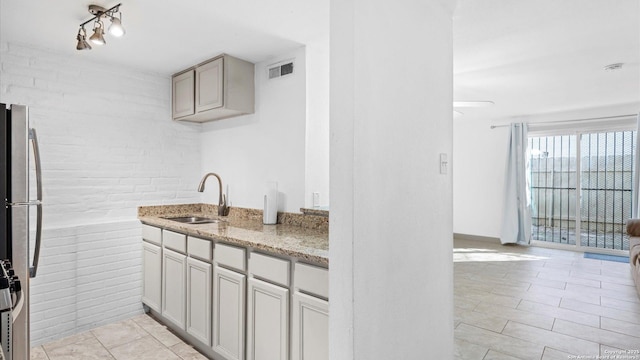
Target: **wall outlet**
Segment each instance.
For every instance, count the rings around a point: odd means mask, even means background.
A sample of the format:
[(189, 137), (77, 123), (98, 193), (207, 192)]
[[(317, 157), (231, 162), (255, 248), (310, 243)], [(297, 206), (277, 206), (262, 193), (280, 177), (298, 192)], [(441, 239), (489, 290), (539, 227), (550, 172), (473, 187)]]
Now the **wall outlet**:
[(313, 192), (312, 201), (312, 205), (313, 207), (317, 207), (320, 206), (320, 196), (319, 192)]

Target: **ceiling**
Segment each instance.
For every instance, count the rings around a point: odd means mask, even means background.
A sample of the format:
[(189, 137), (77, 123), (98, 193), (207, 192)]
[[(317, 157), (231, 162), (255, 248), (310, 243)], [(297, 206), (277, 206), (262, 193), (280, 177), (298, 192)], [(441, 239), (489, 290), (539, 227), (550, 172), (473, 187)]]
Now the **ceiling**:
[[(495, 103), (493, 107), (472, 109), (458, 109), (466, 115), (456, 118), (461, 121), (478, 118), (497, 119), (525, 115), (572, 111), (578, 109), (609, 107), (633, 103), (636, 112), (640, 110), (640, 0), (603, 1), (599, 0), (459, 0), (454, 19), (454, 100), (489, 100)], [(626, 64), (618, 71), (604, 71), (604, 65), (621, 62)]]
[[(328, 35), (329, 1), (270, 0), (248, 1), (195, 0), (173, 1), (135, 0), (89, 1), (65, 0), (1, 0), (0, 5), (0, 40), (28, 44), (95, 61), (112, 63), (168, 75), (224, 52), (254, 62), (262, 61), (299, 47), (317, 37)], [(119, 39), (105, 34), (107, 44), (101, 47), (95, 46), (89, 51), (75, 51), (77, 32), (80, 24), (92, 17), (87, 10), (90, 3), (108, 8), (121, 3), (122, 23), (126, 30), (125, 36)], [(86, 28), (89, 37), (93, 26), (91, 22)], [(105, 20), (105, 28), (111, 23)]]
[[(489, 100), (496, 104), (490, 107), (458, 109), (465, 114), (457, 119), (463, 121), (479, 118), (491, 119), (638, 103), (640, 98), (640, 2), (636, 0), (519, 0), (458, 0), (454, 21), (454, 100)], [(168, 75), (223, 52), (255, 62), (263, 61), (328, 35), (329, 15), (329, 0), (270, 0), (252, 1), (188, 0), (177, 2), (163, 2), (148, 0), (122, 1), (123, 24), (127, 31), (126, 36), (118, 40), (107, 35), (107, 45), (80, 52), (75, 50), (77, 26), (91, 17), (87, 11), (87, 6), (93, 3), (106, 7), (112, 7), (117, 2), (60, 0), (1, 0), (0, 5), (0, 41), (15, 42), (50, 49), (64, 54)], [(626, 63), (620, 71), (604, 71), (603, 66), (620, 62)]]

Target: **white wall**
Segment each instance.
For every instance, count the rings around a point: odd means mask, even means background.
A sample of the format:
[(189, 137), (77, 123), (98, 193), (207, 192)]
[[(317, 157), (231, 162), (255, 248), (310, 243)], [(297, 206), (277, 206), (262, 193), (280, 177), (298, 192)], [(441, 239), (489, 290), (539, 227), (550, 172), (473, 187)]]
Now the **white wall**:
[(305, 144), (306, 148), (305, 169), (305, 197), (304, 207), (313, 207), (313, 192), (319, 193), (319, 206), (329, 206), (329, 134), (329, 74), (329, 38), (321, 38), (306, 45), (307, 73), (307, 93), (306, 97), (307, 107), (306, 139)]
[[(199, 202), (201, 197), (196, 189), (200, 176), (200, 126), (174, 123), (170, 117), (170, 77), (84, 60), (81, 51), (72, 57), (61, 56), (51, 51), (9, 43), (0, 43), (0, 102), (29, 105), (31, 125), (37, 128), (41, 147), (44, 193), (44, 240), (38, 277), (32, 281), (32, 344), (38, 344), (142, 311), (140, 297), (141, 246), (139, 240), (139, 224), (136, 219), (138, 205)], [(120, 280), (130, 282), (126, 290), (115, 283)], [(116, 291), (122, 296), (112, 296)]]
[(452, 154), (452, 15), (455, 1), (384, 1), (332, 0), (331, 5), (331, 85), (331, 131), (330, 294), (330, 356), (331, 360), (352, 359), (453, 359), (452, 174), (439, 174), (439, 153)]
[(640, 102), (607, 107), (593, 108), (554, 113), (528, 115), (515, 118), (488, 120), (464, 116), (454, 119), (453, 182), (454, 216), (453, 233), (477, 236), (499, 238), (502, 212), (504, 172), (507, 153), (509, 132), (508, 127), (498, 127), (491, 130), (490, 125), (508, 124), (512, 122), (538, 123), (604, 117), (637, 113), (640, 106)]
[[(280, 194), (279, 207), (280, 211), (297, 212), (305, 203), (305, 124), (306, 120), (305, 83), (305, 49), (301, 48), (255, 65), (256, 106), (254, 114), (210, 122), (204, 124), (201, 139), (202, 156), (201, 167), (201, 176), (208, 172), (215, 172), (221, 176), (224, 186), (229, 186), (229, 201), (232, 206), (262, 209), (265, 185), (266, 181), (277, 181)], [(267, 66), (287, 59), (295, 59), (294, 74), (270, 80), (267, 77)], [(208, 185), (204, 197), (205, 202), (218, 203), (216, 179), (209, 179), (213, 184)]]

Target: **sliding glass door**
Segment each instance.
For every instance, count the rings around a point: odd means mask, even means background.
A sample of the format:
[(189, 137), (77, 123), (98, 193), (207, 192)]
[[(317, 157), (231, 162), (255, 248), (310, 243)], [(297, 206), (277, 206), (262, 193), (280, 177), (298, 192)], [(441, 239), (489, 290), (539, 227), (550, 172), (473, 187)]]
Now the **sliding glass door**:
[(531, 195), (532, 199), (532, 240), (548, 244), (559, 244), (578, 247), (584, 250), (607, 252), (624, 251), (629, 249), (629, 242), (625, 230), (625, 221), (631, 217), (635, 166), (636, 133), (631, 130), (614, 131), (574, 132), (573, 134), (529, 137), (529, 159)]

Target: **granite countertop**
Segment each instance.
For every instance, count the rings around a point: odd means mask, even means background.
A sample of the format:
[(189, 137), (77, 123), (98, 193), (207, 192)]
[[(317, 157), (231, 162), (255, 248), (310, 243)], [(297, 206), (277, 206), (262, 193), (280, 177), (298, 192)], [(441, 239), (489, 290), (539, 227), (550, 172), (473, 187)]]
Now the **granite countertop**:
[[(190, 205), (176, 205), (145, 207), (140, 207), (138, 217), (140, 221), (146, 224), (159, 227), (202, 238), (212, 239), (240, 246), (251, 247), (270, 253), (295, 257), (301, 259), (324, 266), (328, 266), (328, 231), (323, 228), (318, 229), (289, 224), (263, 225), (260, 217), (255, 216), (255, 210), (245, 209), (249, 212), (243, 212), (243, 209), (233, 209), (228, 217), (216, 217), (215, 206), (199, 204)], [(186, 224), (164, 219), (163, 217), (188, 216), (200, 216), (219, 219), (218, 223), (194, 224)]]

